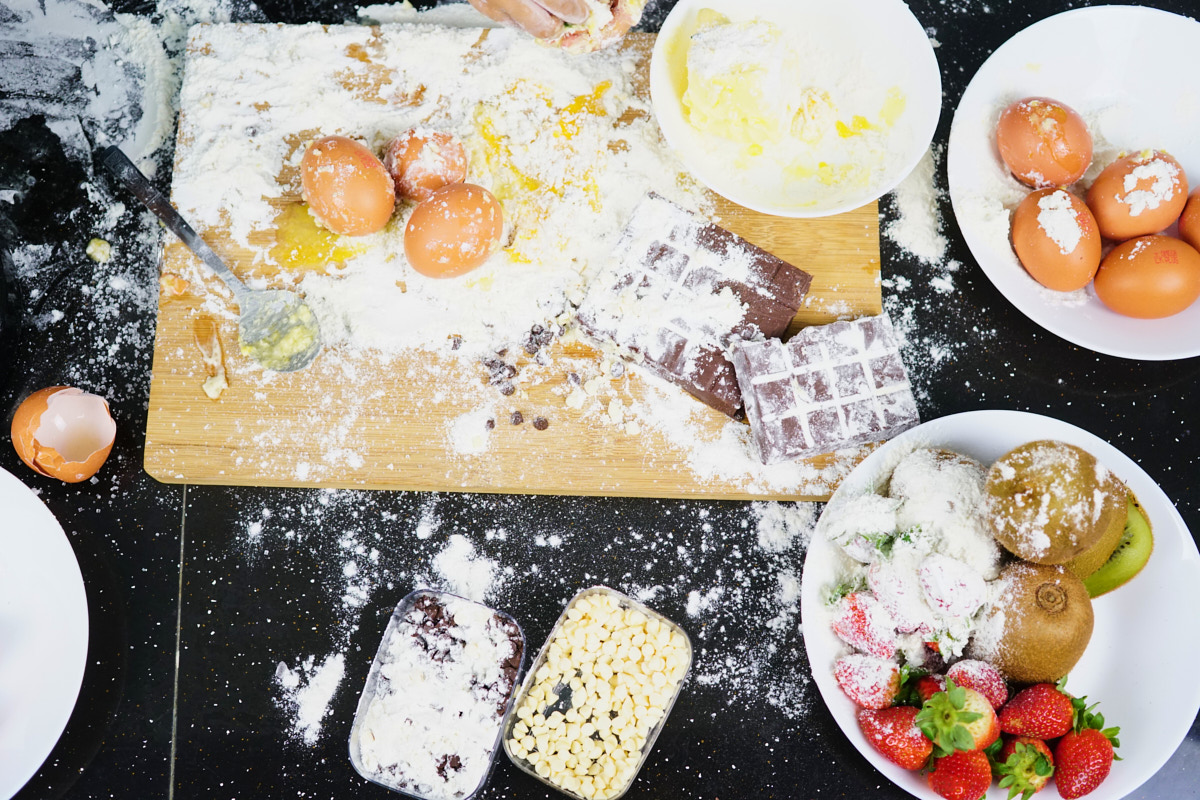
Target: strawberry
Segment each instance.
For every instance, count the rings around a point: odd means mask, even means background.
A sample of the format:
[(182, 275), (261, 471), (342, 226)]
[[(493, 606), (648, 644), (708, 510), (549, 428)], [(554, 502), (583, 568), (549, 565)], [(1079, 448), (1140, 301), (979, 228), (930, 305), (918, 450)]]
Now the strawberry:
[(1071, 698), (1053, 684), (1041, 683), (1029, 687), (1016, 694), (1000, 711), (999, 718), (1001, 729), (1005, 733), (1041, 739), (1050, 739), (1062, 736), (1072, 728), (1075, 710)]
[(994, 709), (1000, 709), (1008, 699), (1008, 690), (1006, 682), (998, 670), (986, 662), (968, 659), (964, 659), (951, 666), (947, 672), (947, 677), (953, 678), (957, 685), (977, 691), (986, 697)]
[(1008, 797), (1011, 800), (1021, 793), (1022, 800), (1027, 800), (1046, 785), (1054, 771), (1054, 761), (1050, 750), (1044, 742), (1035, 738), (1019, 736), (1005, 742), (996, 760), (996, 772), (1000, 779), (999, 786), (1009, 790)]
[(838, 601), (832, 624), (833, 631), (849, 645), (859, 651), (883, 659), (890, 659), (897, 650), (896, 628), (895, 623), (890, 614), (876, 598), (866, 592), (856, 592), (845, 596)]
[(908, 770), (918, 770), (924, 767), (932, 752), (932, 743), (915, 725), (913, 721), (918, 711), (914, 706), (893, 706), (879, 710), (863, 709), (858, 714), (859, 726), (867, 740), (882, 754), (892, 762)]
[(956, 751), (980, 750), (992, 744), (999, 736), (1000, 730), (996, 714), (989, 701), (979, 692), (956, 685), (953, 679), (947, 678), (945, 691), (936, 693), (925, 702), (916, 719), (916, 724), (934, 743), (938, 755), (944, 756)]
[(838, 659), (834, 666), (834, 675), (839, 685), (847, 696), (861, 708), (880, 709), (891, 706), (900, 690), (900, 669), (896, 663), (871, 656), (856, 653)]
[(1120, 758), (1113, 751), (1119, 744), (1117, 727), (1105, 728), (1103, 715), (1091, 713), (1095, 705), (1084, 708), (1082, 699), (1076, 701), (1076, 713), (1073, 728), (1061, 738), (1054, 750), (1056, 765), (1055, 783), (1062, 798), (1069, 800), (1083, 796), (1094, 790), (1109, 774), (1113, 761)]
[(945, 690), (945, 677), (937, 675), (929, 675), (918, 678), (914, 685), (914, 689), (921, 699), (922, 703), (926, 701), (935, 694)]
[(991, 785), (992, 779), (991, 768), (986, 754), (978, 750), (957, 751), (935, 760), (933, 769), (927, 775), (927, 780), (931, 789), (946, 800), (978, 800), (984, 796)]

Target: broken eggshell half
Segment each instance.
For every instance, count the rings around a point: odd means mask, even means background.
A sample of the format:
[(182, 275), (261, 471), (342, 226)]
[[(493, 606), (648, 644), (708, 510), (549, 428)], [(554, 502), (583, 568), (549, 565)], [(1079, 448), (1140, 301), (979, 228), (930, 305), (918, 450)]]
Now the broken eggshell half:
[(81, 482), (93, 476), (106, 461), (115, 440), (116, 427), (105, 398), (71, 387), (55, 386), (36, 391), (22, 401), (13, 418), (11, 432), (14, 448), (24, 463), (39, 474), (71, 483)]

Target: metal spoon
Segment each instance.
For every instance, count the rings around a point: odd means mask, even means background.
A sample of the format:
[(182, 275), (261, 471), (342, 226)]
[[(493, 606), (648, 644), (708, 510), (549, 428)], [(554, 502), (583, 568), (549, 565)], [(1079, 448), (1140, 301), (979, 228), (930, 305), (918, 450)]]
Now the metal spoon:
[(102, 151), (99, 161), (128, 187), (189, 249), (212, 269), (233, 292), (240, 310), (239, 325), (239, 339), (241, 352), (268, 369), (285, 372), (298, 370), (308, 365), (320, 351), (322, 343), (317, 319), (310, 307), (294, 292), (285, 290), (252, 290), (235, 276), (215, 253), (118, 147), (111, 146)]

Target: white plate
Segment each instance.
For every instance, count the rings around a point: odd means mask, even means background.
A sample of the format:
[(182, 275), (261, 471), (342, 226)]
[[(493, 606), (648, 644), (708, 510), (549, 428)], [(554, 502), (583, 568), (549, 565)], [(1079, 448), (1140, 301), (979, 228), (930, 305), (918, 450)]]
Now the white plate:
[(0, 469), (0, 508), (4, 517), (0, 529), (0, 798), (10, 798), (35, 774), (58, 740), (74, 708), (85, 667), (88, 639), (88, 613), (83, 581), (74, 552), (61, 526), (34, 493), (7, 471)]
[(1071, 342), (1094, 351), (1131, 359), (1168, 360), (1200, 355), (1200, 302), (1173, 317), (1157, 320), (1132, 319), (1107, 310), (1090, 288), (1066, 295), (1042, 288), (1024, 271), (1009, 244), (1009, 213), (998, 205), (1003, 194), (1017, 201), (1024, 195), (999, 158), (994, 132), (999, 113), (1008, 103), (1029, 96), (1047, 96), (1064, 102), (1084, 116), (1096, 142), (1093, 167), (1084, 181), (1115, 157), (1117, 151), (1154, 147), (1167, 150), (1181, 162), (1193, 187), (1200, 179), (1200, 98), (1195, 87), (1195, 53), (1200, 51), (1200, 22), (1156, 9), (1127, 6), (1101, 6), (1070, 11), (1042, 20), (1012, 37), (989, 57), (969, 83), (955, 114), (949, 139), (948, 184), (955, 215), (973, 257), (1000, 292), (1025, 315), (1047, 330)]
[[(935, 132), (941, 108), (941, 76), (933, 49), (924, 29), (901, 0), (724, 0), (680, 0), (666, 17), (656, 41), (650, 71), (650, 87), (655, 114), (665, 136), (692, 174), (714, 191), (739, 204), (766, 214), (790, 217), (820, 217), (854, 209), (879, 198), (905, 178), (926, 151)], [(686, 85), (687, 38), (696, 30), (699, 10), (712, 9), (738, 22), (759, 18), (776, 24), (809, 55), (805, 74), (796, 76), (798, 84), (833, 91), (837, 85), (856, 93), (863, 88), (846, 84), (848, 75), (859, 74), (878, 81), (868, 90), (876, 100), (893, 85), (905, 95), (906, 107), (888, 134), (887, 149), (893, 156), (869, 186), (827, 188), (818, 193), (787, 177), (774, 161), (749, 170), (733, 166), (740, 146), (696, 130), (686, 119), (681, 99)], [(859, 110), (840, 108), (839, 113), (875, 117), (881, 105), (872, 103)]]
[[(1120, 760), (1089, 800), (1115, 800), (1133, 791), (1158, 771), (1180, 745), (1200, 710), (1200, 683), (1194, 676), (1200, 657), (1200, 554), (1180, 515), (1159, 487), (1136, 463), (1101, 439), (1077, 427), (1048, 417), (1013, 411), (976, 411), (941, 418), (910, 429), (873, 452), (844, 480), (826, 508), (862, 493), (888, 473), (900, 457), (918, 446), (944, 447), (973, 457), (986, 465), (1017, 445), (1036, 439), (1058, 439), (1087, 449), (1129, 486), (1149, 516), (1155, 539), (1154, 552), (1143, 571), (1123, 587), (1094, 600), (1095, 628), (1087, 650), (1070, 675), (1068, 689), (1099, 703), (1107, 725), (1120, 725)], [(839, 547), (818, 535), (810, 543), (803, 572), (801, 606), (806, 647), (815, 680), (827, 706), (850, 741), (884, 775), (915, 796), (937, 800), (920, 773), (908, 772), (889, 762), (866, 741), (857, 726), (854, 704), (843, 694), (832, 675), (833, 661), (847, 650), (828, 625), (830, 614), (821, 597), (841, 556)], [(1052, 783), (1036, 796), (1041, 800), (1060, 798)], [(993, 785), (988, 800), (999, 800), (1008, 794)]]

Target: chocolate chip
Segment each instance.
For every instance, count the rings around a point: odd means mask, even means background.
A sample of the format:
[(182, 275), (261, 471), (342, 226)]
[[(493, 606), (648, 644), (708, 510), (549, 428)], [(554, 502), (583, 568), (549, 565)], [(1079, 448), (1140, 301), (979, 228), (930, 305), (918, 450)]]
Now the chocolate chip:
[(498, 385), (499, 392), (504, 396), (512, 396), (515, 392), (515, 386), (510, 382), (506, 381)]
[(582, 381), (581, 377), (575, 372), (569, 372), (567, 375), (567, 381), (570, 385), (575, 386), (581, 385)]
[(490, 418), (485, 421), (485, 427), (487, 430), (491, 430), (495, 428), (495, 419)]
[(534, 419), (532, 424), (535, 429), (541, 431), (546, 430), (549, 426), (549, 422), (546, 418), (538, 416)]
[(513, 411), (510, 417), (510, 421), (512, 425), (519, 425), (523, 423), (524, 419), (523, 414), (519, 411)]

